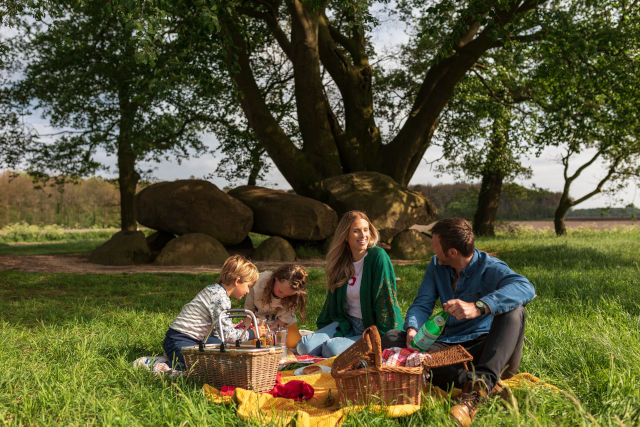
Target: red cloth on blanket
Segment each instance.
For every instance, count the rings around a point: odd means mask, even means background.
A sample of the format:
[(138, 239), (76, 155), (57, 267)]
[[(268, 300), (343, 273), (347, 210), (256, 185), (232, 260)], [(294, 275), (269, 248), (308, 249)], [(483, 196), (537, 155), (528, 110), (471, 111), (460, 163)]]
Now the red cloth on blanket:
[[(298, 401), (311, 399), (314, 394), (314, 390), (312, 386), (304, 381), (296, 380), (290, 381), (282, 385), (281, 374), (276, 374), (276, 384), (272, 390), (267, 392), (275, 397), (281, 397), (291, 399)], [(236, 386), (223, 386), (220, 390), (220, 395), (225, 396), (232, 396)]]
[(284, 384), (277, 384), (269, 393), (276, 397), (281, 397), (291, 399), (298, 401), (311, 399), (314, 394), (314, 390), (311, 385), (303, 381), (297, 380), (292, 380)]

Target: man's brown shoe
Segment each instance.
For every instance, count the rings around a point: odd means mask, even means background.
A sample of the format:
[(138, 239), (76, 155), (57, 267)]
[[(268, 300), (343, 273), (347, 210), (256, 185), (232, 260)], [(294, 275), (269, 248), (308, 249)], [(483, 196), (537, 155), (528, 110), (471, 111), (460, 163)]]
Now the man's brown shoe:
[(479, 381), (474, 384), (471, 382), (466, 383), (459, 399), (459, 403), (452, 408), (450, 415), (461, 427), (469, 427), (471, 424), (479, 406), (486, 400), (488, 394), (484, 382)]

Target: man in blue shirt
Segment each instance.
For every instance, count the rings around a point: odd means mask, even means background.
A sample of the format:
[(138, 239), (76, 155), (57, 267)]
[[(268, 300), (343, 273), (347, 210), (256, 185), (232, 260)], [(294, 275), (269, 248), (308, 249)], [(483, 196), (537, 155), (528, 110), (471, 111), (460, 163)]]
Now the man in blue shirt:
[(382, 339), (383, 348), (395, 346), (409, 347), (418, 330), (433, 312), (436, 301), (440, 299), (444, 310), (450, 314), (443, 332), (428, 351), (433, 351), (460, 343), (473, 357), (473, 369), (467, 372), (461, 364), (433, 369), (431, 373), (432, 383), (446, 390), (452, 385), (462, 388), (461, 402), (452, 409), (451, 416), (462, 426), (470, 425), (478, 407), (500, 379), (514, 375), (519, 367), (524, 336), (525, 311), (523, 306), (535, 297), (534, 289), (529, 280), (510, 269), (506, 263), (474, 248), (475, 239), (470, 222), (460, 218), (449, 218), (439, 221), (432, 229), (432, 250), (435, 254), (427, 268), (417, 296), (405, 316), (404, 331), (391, 330)]

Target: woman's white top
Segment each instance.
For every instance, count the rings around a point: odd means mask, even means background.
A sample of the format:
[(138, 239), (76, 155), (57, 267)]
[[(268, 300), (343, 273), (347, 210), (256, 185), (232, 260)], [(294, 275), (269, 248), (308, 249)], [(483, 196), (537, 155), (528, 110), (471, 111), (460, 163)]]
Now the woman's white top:
[(362, 319), (362, 314), (360, 296), (360, 292), (364, 263), (365, 255), (363, 258), (353, 263), (355, 275), (349, 279), (346, 285), (347, 287), (345, 308), (347, 314), (358, 319)]

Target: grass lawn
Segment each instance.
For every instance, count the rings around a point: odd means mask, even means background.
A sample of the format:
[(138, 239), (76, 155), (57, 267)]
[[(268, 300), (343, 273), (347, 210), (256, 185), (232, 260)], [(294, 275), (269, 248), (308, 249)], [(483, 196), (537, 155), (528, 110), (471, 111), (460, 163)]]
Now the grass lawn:
[[(211, 404), (204, 399), (200, 388), (189, 380), (156, 378), (144, 370), (133, 370), (130, 363), (139, 356), (161, 354), (161, 343), (168, 324), (179, 311), (201, 288), (215, 280), (215, 275), (146, 274), (90, 275), (40, 274), (0, 270), (0, 424), (71, 425), (102, 424), (113, 425), (243, 425), (233, 407)], [(536, 387), (516, 390), (517, 409), (493, 397), (481, 408), (473, 425), (640, 425), (640, 296), (640, 231), (577, 231), (562, 239), (546, 233), (507, 235), (477, 241), (481, 249), (498, 253), (512, 268), (530, 278), (538, 296), (528, 307), (527, 336), (521, 371), (529, 372), (558, 387), (562, 393)], [(346, 418), (345, 425), (453, 425), (447, 417), (451, 403), (426, 399), (423, 410), (410, 417), (391, 421), (369, 411)], [(427, 263), (396, 268), (400, 303), (404, 313), (415, 295)], [(307, 323), (301, 326), (311, 329), (324, 299), (323, 272), (312, 269)], [(16, 246), (0, 246), (1, 254), (20, 253)]]

